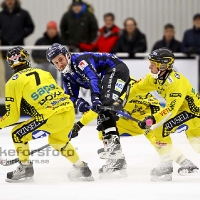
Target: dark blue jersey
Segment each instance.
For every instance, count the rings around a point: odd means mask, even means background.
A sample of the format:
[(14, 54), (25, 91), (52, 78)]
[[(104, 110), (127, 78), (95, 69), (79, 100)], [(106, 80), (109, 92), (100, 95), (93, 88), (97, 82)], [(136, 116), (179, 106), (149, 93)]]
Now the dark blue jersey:
[(73, 54), (71, 56), (71, 64), (72, 72), (70, 73), (62, 74), (63, 84), (64, 89), (66, 93), (70, 95), (73, 102), (78, 98), (79, 92), (79, 88), (82, 87), (86, 89), (90, 89), (91, 91), (91, 95), (99, 95), (101, 90), (101, 80), (106, 73), (117, 65), (122, 62), (120, 59), (113, 54), (105, 53), (99, 53), (83, 52), (85, 53)]

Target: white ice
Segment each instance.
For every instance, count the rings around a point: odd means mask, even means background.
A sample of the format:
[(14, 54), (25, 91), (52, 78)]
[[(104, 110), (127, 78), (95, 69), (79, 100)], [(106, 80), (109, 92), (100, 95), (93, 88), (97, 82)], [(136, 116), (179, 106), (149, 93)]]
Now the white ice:
[[(191, 176), (183, 177), (177, 174), (178, 165), (174, 164), (173, 182), (151, 182), (149, 174), (151, 169), (158, 164), (158, 157), (156, 152), (144, 136), (130, 137), (122, 137), (121, 142), (123, 147), (123, 151), (126, 156), (128, 167), (127, 171), (129, 175), (127, 178), (115, 179), (99, 179), (98, 174), (98, 170), (105, 162), (104, 160), (100, 160), (97, 154), (97, 149), (102, 148), (102, 142), (98, 140), (97, 132), (94, 126), (87, 126), (82, 129), (79, 135), (79, 137), (72, 140), (72, 144), (78, 148), (78, 152), (82, 160), (88, 163), (93, 173), (95, 180), (94, 182), (70, 182), (67, 178), (67, 172), (71, 169), (71, 165), (63, 156), (53, 156), (51, 152), (49, 156), (41, 156), (35, 155), (31, 157), (32, 160), (49, 161), (49, 164), (34, 164), (35, 174), (33, 180), (19, 183), (5, 183), (6, 173), (17, 168), (17, 164), (8, 167), (0, 166), (0, 200), (45, 200), (54, 200), (52, 199), (61, 200), (130, 200), (200, 200), (200, 176)], [(183, 153), (197, 165), (200, 166), (200, 155), (195, 152), (190, 146), (183, 132), (172, 135), (174, 143), (181, 149)], [(4, 150), (13, 149), (13, 146), (10, 134), (11, 128), (5, 128), (0, 131), (0, 143), (1, 151)], [(29, 142), (32, 150), (47, 144), (47, 137)], [(17, 156), (10, 156), (6, 159), (12, 159)]]

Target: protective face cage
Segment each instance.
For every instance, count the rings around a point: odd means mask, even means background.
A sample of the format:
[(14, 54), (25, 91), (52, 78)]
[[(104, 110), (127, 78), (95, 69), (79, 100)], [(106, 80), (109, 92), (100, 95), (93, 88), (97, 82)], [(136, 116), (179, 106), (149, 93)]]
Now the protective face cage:
[(7, 56), (6, 58), (9, 65), (12, 69), (16, 67), (21, 65), (25, 65), (29, 66), (30, 64), (30, 60), (28, 52), (23, 48), (19, 46), (11, 48), (7, 51)]
[(72, 72), (71, 71), (71, 56), (70, 54), (65, 47), (60, 44), (56, 43), (55, 42), (52, 46), (47, 49), (46, 56), (47, 60), (51, 63), (52, 63), (55, 68), (60, 71), (58, 68), (54, 66), (54, 63), (52, 61), (55, 57), (61, 54), (64, 54), (62, 55), (66, 56), (66, 58), (68, 61), (68, 63), (64, 70), (61, 71), (63, 74), (68, 73)]
[(58, 43), (54, 43), (52, 46), (47, 49), (46, 53), (46, 57), (49, 62), (53, 64), (52, 61), (54, 58), (60, 54), (67, 55), (68, 53), (67, 49), (65, 47)]

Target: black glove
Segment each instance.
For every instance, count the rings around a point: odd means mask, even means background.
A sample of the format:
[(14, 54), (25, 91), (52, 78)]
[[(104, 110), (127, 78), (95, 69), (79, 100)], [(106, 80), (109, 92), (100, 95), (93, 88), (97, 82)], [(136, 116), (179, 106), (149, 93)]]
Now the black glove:
[[(153, 116), (149, 116), (147, 117), (142, 121), (138, 123), (138, 126), (142, 129), (149, 129), (152, 125), (156, 123), (155, 118)], [(147, 123), (147, 120), (152, 120), (152, 121), (151, 125)]]
[(76, 123), (75, 123), (71, 131), (71, 138), (74, 138), (78, 136), (78, 133), (80, 130), (84, 125), (79, 121)]
[(122, 107), (123, 100), (119, 98), (118, 100), (117, 98), (117, 101), (113, 103), (115, 110), (119, 110), (122, 111), (123, 109), (123, 105)]
[(92, 95), (91, 99), (92, 105), (92, 109), (93, 111), (98, 113), (100, 110), (99, 108), (102, 104), (98, 96), (94, 95)]
[(74, 105), (75, 103), (75, 108), (80, 112), (85, 112), (89, 111), (89, 107), (88, 109), (89, 103), (88, 102), (81, 98), (79, 98), (75, 101)]

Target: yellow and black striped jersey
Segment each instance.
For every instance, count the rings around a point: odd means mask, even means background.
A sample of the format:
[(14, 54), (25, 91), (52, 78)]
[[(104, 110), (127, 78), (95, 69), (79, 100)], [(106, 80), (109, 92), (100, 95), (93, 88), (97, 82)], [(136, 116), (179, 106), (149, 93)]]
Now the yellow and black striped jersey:
[(41, 121), (47, 119), (55, 113), (67, 111), (73, 107), (73, 104), (69, 98), (69, 96), (64, 93), (63, 89), (58, 86), (50, 73), (40, 69), (34, 68), (26, 68), (14, 74), (9, 80), (6, 84), (5, 89), (5, 98), (6, 114), (1, 118), (0, 123), (0, 128), (7, 126), (14, 123), (19, 119), (20, 115), (20, 111), (21, 107), (29, 116), (36, 118), (37, 121)]
[[(137, 95), (137, 93), (141, 93), (141, 91), (145, 92), (149, 92), (155, 90), (166, 100), (166, 106), (157, 113), (153, 115), (155, 116), (156, 122), (158, 122), (164, 119), (169, 113), (171, 114), (170, 118), (171, 118), (177, 115), (177, 113), (183, 111), (191, 113), (195, 116), (200, 117), (200, 101), (199, 99), (200, 97), (188, 80), (188, 79), (178, 72), (177, 72), (173, 70), (172, 71), (169, 75), (165, 81), (161, 80), (158, 80), (154, 79), (150, 73), (146, 75), (146, 77), (136, 84), (134, 84), (133, 89), (133, 95)], [(186, 118), (188, 117), (189, 118), (191, 116), (186, 115), (182, 116)], [(180, 119), (180, 121), (184, 121), (184, 119)]]

